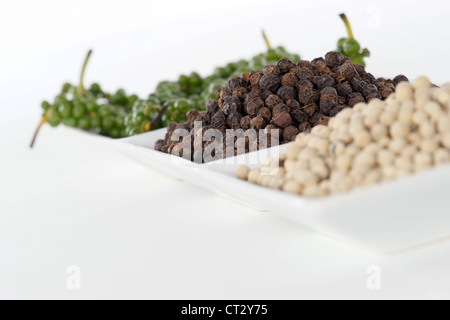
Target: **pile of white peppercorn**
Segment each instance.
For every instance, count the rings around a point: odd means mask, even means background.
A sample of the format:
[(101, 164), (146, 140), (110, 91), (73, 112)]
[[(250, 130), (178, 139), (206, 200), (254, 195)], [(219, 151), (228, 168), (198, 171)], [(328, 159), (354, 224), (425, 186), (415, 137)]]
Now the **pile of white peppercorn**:
[(315, 126), (310, 133), (301, 133), (286, 148), (286, 152), (279, 157), (280, 169), (272, 175), (261, 175), (261, 169), (253, 169), (243, 166), (236, 169), (236, 177), (264, 186), (306, 196), (324, 196), (348, 191), (361, 186), (367, 186), (397, 178), (423, 170), (430, 167), (450, 162), (450, 82), (440, 87), (435, 86), (425, 77), (418, 77), (413, 83), (401, 82), (397, 85), (395, 92), (384, 101), (374, 99), (367, 103), (359, 103), (352, 108), (345, 109), (330, 120), (327, 126)]

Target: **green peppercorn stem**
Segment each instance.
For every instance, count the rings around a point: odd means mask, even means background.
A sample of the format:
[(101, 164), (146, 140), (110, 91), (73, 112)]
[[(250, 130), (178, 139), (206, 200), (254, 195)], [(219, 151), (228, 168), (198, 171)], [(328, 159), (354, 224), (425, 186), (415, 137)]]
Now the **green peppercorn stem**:
[(83, 63), (82, 68), (80, 74), (78, 90), (78, 94), (85, 94), (85, 90), (83, 85), (83, 81), (85, 72), (87, 65), (87, 64), (92, 53), (92, 50), (89, 50)]
[(33, 148), (39, 132), (41, 128), (47, 121), (47, 117), (44, 115), (43, 115), (39, 124), (35, 131), (34, 135), (33, 136), (30, 144), (30, 148)]
[(264, 30), (262, 30), (262, 32), (263, 38), (266, 44), (268, 50), (272, 50), (270, 43), (266, 34)]
[(349, 21), (344, 13), (341, 13), (339, 16), (343, 21), (346, 27), (348, 35), (348, 39), (353, 39), (353, 34), (352, 29), (350, 25)]

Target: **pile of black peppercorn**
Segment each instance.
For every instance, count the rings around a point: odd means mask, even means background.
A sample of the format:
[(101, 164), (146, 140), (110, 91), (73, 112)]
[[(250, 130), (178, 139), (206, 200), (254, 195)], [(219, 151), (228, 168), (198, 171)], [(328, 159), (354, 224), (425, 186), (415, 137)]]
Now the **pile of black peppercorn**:
[[(337, 52), (329, 52), (322, 58), (317, 58), (311, 61), (301, 60), (296, 64), (287, 59), (282, 59), (275, 65), (267, 65), (262, 72), (246, 72), (239, 78), (232, 78), (226, 87), (219, 88), (217, 92), (217, 100), (208, 101), (205, 111), (190, 110), (187, 114), (188, 122), (181, 124), (171, 122), (164, 140), (157, 140), (155, 150), (189, 158), (193, 161), (208, 162), (208, 158), (203, 158), (201, 151), (211, 143), (226, 143), (226, 129), (263, 129), (267, 134), (275, 129), (279, 129), (279, 143), (283, 144), (294, 140), (298, 133), (308, 131), (317, 124), (327, 125), (329, 119), (345, 108), (351, 107), (360, 102), (368, 102), (375, 98), (384, 100), (394, 92), (396, 83), (409, 80), (404, 76), (400, 75), (391, 80), (382, 78), (376, 78), (371, 74), (366, 72), (363, 66), (352, 63), (350, 59)], [(212, 128), (221, 130), (225, 141), (215, 141), (203, 142), (201, 146), (194, 146), (194, 136), (199, 133), (194, 131), (194, 121), (201, 121), (203, 126), (202, 132)], [(183, 155), (179, 141), (171, 141), (172, 133), (177, 129), (187, 129), (191, 134), (193, 152)], [(237, 151), (226, 154), (225, 144), (220, 158), (234, 156)], [(250, 149), (246, 144), (246, 152)]]

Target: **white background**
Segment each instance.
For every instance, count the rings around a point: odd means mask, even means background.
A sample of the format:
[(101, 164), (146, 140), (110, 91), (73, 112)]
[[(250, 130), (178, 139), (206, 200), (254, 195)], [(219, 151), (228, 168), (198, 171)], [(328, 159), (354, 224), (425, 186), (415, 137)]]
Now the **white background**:
[[(239, 58), (248, 58), (265, 49), (259, 30), (266, 29), (273, 46), (281, 45), (307, 59), (312, 59), (334, 49), (337, 39), (346, 33), (338, 14), (343, 11), (348, 15), (357, 39), (372, 51), (367, 70), (378, 76), (390, 77), (402, 72), (411, 78), (424, 74), (437, 84), (450, 80), (450, 5), (447, 1), (182, 1), (18, 1), (0, 0), (0, 298), (360, 298), (450, 298), (448, 271), (450, 264), (450, 243), (446, 242), (389, 257), (377, 257), (355, 251), (275, 216), (255, 212), (142, 166), (76, 132), (45, 127), (34, 151), (27, 150), (27, 145), (39, 116), (39, 101), (53, 97), (64, 81), (76, 81), (82, 58), (88, 48), (95, 49), (86, 74), (86, 82), (99, 81), (106, 90), (114, 90), (121, 87), (145, 96), (163, 79), (174, 79), (181, 73), (196, 70), (207, 75), (214, 67)], [(368, 291), (366, 269), (371, 265), (379, 265), (382, 271), (382, 290)], [(66, 269), (72, 264), (82, 269), (82, 290), (68, 291)]]

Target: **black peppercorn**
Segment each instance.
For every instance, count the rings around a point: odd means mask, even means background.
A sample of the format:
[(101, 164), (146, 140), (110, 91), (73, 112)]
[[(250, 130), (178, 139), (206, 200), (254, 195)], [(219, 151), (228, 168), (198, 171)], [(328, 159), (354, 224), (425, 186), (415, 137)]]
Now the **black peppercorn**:
[(219, 108), (218, 102), (215, 100), (211, 100), (207, 102), (206, 107), (206, 111), (210, 113), (215, 113)]
[(225, 113), (223, 111), (219, 111), (213, 115), (211, 120), (212, 122), (213, 127), (217, 129), (227, 124), (227, 121)]
[(244, 87), (246, 84), (245, 80), (241, 78), (233, 78), (229, 80), (229, 87), (232, 91), (233, 90), (239, 87)]
[[(272, 140), (273, 140), (278, 143), (279, 143), (279, 141), (282, 136), (282, 130), (275, 126), (271, 124), (268, 124), (264, 129), (264, 135), (267, 137), (268, 145), (270, 144), (271, 145)], [(277, 136), (278, 138), (278, 139), (276, 138)]]
[(354, 91), (358, 92), (362, 92), (363, 88), (367, 85), (367, 83), (361, 80), (357, 79), (353, 79), (351, 82), (351, 85)]
[(291, 115), (294, 121), (298, 124), (300, 124), (304, 122), (308, 121), (308, 116), (306, 113), (299, 109), (296, 109), (291, 111)]
[(322, 95), (320, 99), (320, 111), (324, 114), (325, 114), (331, 111), (332, 108), (338, 105), (337, 95), (328, 94), (324, 94), (326, 95)]
[(249, 92), (246, 96), (244, 100), (244, 104), (246, 104), (252, 100), (256, 98), (260, 98), (260, 93), (256, 92)]
[(232, 113), (228, 116), (227, 121), (227, 123), (230, 128), (234, 129), (238, 129), (240, 126), (240, 122), (242, 118), (242, 115), (239, 113)]
[(288, 100), (293, 99), (296, 97), (296, 93), (294, 88), (290, 86), (283, 86), (278, 89), (277, 94), (283, 101), (287, 101)]
[(242, 74), (242, 78), (247, 82), (251, 81), (250, 80), (250, 77), (252, 73), (250, 72), (245, 72)]
[(260, 129), (264, 128), (266, 124), (265, 120), (261, 117), (260, 118), (259, 116), (252, 119), (250, 125), (252, 129)]
[(324, 115), (320, 115), (318, 122), (317, 120), (317, 125), (320, 125), (327, 126), (330, 118)]
[(198, 116), (199, 115), (199, 111), (195, 109), (193, 109), (189, 110), (186, 114), (187, 122), (189, 123), (193, 123)]
[(225, 99), (232, 96), (232, 90), (228, 87), (222, 87), (218, 89), (217, 93), (217, 97), (222, 100), (226, 100)]
[(273, 74), (265, 74), (261, 79), (259, 83), (262, 89), (264, 90), (268, 90), (274, 93), (276, 92), (276, 91), (280, 86), (280, 81), (279, 77)]
[(299, 132), (310, 132), (311, 130), (311, 124), (308, 122), (303, 122), (299, 125), (298, 130), (299, 128)]
[(161, 149), (165, 146), (166, 142), (164, 140), (160, 139), (156, 141), (155, 146), (155, 150), (160, 151), (161, 151)]
[(325, 88), (321, 90), (320, 94), (321, 96), (329, 94), (336, 96), (338, 95), (337, 92), (337, 90), (333, 87), (325, 87)]
[(296, 135), (299, 133), (299, 129), (297, 127), (293, 126), (289, 126), (283, 130), (283, 136), (284, 140), (291, 141), (295, 140)]
[(289, 70), (295, 65), (289, 59), (285, 58), (283, 58), (277, 63), (277, 67), (278, 67), (281, 73), (285, 73), (289, 72)]
[(314, 66), (313, 65), (310, 61), (306, 60), (300, 60), (297, 64), (300, 68), (305, 69), (314, 70)]
[(336, 86), (336, 89), (339, 96), (347, 97), (351, 92), (352, 94), (352, 87), (347, 83), (341, 83)]
[(272, 113), (274, 117), (277, 114), (284, 112), (289, 112), (289, 107), (286, 105), (282, 103), (280, 103), (276, 105), (273, 107)]
[(318, 107), (315, 103), (311, 103), (307, 105), (306, 105), (301, 108), (301, 112), (302, 111), (309, 117), (310, 117), (315, 113), (318, 108)]
[(260, 72), (256, 73), (255, 73), (250, 76), (250, 83), (252, 87), (259, 86), (259, 83), (261, 79), (262, 75), (262, 73)]
[(273, 116), (273, 121), (276, 126), (281, 128), (283, 129), (287, 127), (292, 123), (292, 119), (289, 113), (287, 112), (282, 112)]
[(383, 100), (387, 98), (389, 95), (393, 93), (393, 90), (391, 89), (383, 89), (380, 94)]
[(232, 113), (240, 113), (242, 104), (239, 98), (235, 96), (233, 96), (225, 99), (222, 108), (223, 111), (227, 116), (231, 114)]
[(358, 75), (353, 63), (349, 60), (346, 60), (342, 65), (338, 67), (338, 71), (339, 75), (342, 79), (349, 80), (353, 79), (354, 78)]
[(312, 125), (312, 126), (316, 126), (318, 123), (322, 114), (319, 109), (318, 111), (317, 111), (311, 116), (309, 120)]
[(318, 97), (318, 91), (314, 89), (307, 85), (299, 85), (301, 86), (297, 86), (298, 92), (298, 101), (303, 104), (307, 104), (312, 103), (316, 101)]
[(300, 109), (301, 105), (300, 104), (297, 100), (293, 99), (290, 99), (286, 101), (286, 105), (288, 106), (291, 113), (292, 113), (292, 111), (296, 109)]
[(272, 113), (269, 108), (265, 107), (261, 107), (263, 108), (260, 108), (257, 114), (258, 117), (262, 117), (265, 121), (267, 123), (269, 123), (272, 118)]
[(377, 92), (375, 92), (370, 94), (366, 97), (366, 101), (369, 102), (373, 99), (380, 99), (383, 97)]
[(276, 105), (283, 102), (281, 98), (276, 95), (273, 94), (268, 97), (267, 98), (265, 101), (266, 106), (271, 109)]
[(242, 100), (244, 100), (248, 91), (245, 87), (238, 87), (234, 89), (232, 94)]
[[(201, 125), (204, 126), (207, 124), (206, 117), (206, 112), (204, 113), (199, 113), (199, 115), (195, 118), (195, 122), (201, 122)], [(189, 127), (185, 127), (185, 129), (189, 130)]]
[(251, 127), (250, 125), (251, 121), (251, 117), (249, 116), (245, 116), (244, 118), (243, 116), (240, 122), (240, 125), (241, 127), (244, 131), (250, 129)]
[(316, 58), (311, 61), (311, 63), (313, 66), (319, 63), (325, 63), (325, 62), (324, 58), (320, 57)]
[(303, 80), (305, 80), (312, 81), (314, 77), (314, 72), (311, 70), (305, 68), (301, 68), (296, 74), (296, 75), (300, 81)]
[(341, 96), (337, 96), (338, 102), (341, 106), (342, 105), (346, 104), (346, 98)]
[(329, 113), (329, 116), (332, 117), (336, 116), (339, 112), (346, 108), (348, 106), (342, 105), (337, 105), (339, 106), (335, 106)]
[(281, 78), (281, 85), (284, 86), (289, 86), (294, 87), (297, 82), (299, 81), (298, 77), (294, 74), (290, 73), (285, 73)]
[(336, 83), (334, 79), (331, 76), (327, 75), (321, 75), (323, 76), (315, 77), (313, 80), (314, 82), (317, 86), (319, 90), (323, 90), (326, 87), (334, 87)]
[(268, 98), (269, 96), (273, 94), (274, 93), (269, 90), (264, 90), (261, 94), (261, 98), (264, 100)]
[(254, 116), (256, 116), (257, 113), (260, 108), (264, 106), (264, 103), (262, 99), (258, 97), (259, 98), (255, 98), (246, 104), (244, 108), (246, 113), (249, 115)]
[(266, 65), (263, 70), (264, 75), (268, 75), (270, 74), (274, 75), (279, 76), (281, 72), (280, 71), (279, 67), (276, 65), (268, 64), (270, 65)]
[(393, 80), (393, 82), (395, 86), (400, 82), (404, 81), (408, 82), (409, 81), (407, 77), (403, 75), (400, 75), (396, 76)]
[(338, 52), (334, 51), (330, 52), (328, 52), (325, 56), (325, 62), (328, 66), (333, 67), (335, 67), (341, 64), (343, 60), (343, 59), (342, 55)]
[(365, 100), (363, 96), (360, 93), (356, 92), (357, 93), (352, 93), (348, 95), (348, 104), (351, 108), (352, 107), (358, 103), (361, 102), (365, 102)]
[(363, 89), (362, 92), (361, 92), (363, 96), (367, 98), (369, 95), (378, 93), (378, 89), (375, 85), (371, 84), (367, 84)]

